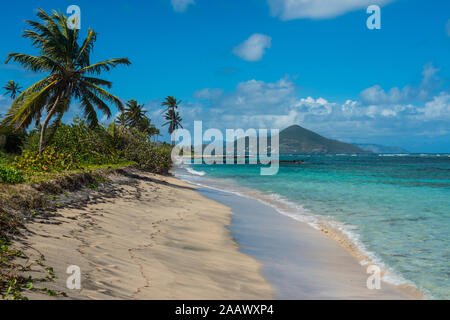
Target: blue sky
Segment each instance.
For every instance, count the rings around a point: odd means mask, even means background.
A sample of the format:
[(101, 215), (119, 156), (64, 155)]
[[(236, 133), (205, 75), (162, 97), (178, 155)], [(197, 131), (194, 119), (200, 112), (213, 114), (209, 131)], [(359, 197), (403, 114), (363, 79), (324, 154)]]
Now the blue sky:
[[(233, 0), (69, 1), (23, 1), (19, 3), (10, 1), (2, 5), (0, 20), (2, 35), (0, 58), (11, 52), (35, 53), (27, 40), (20, 36), (26, 26), (23, 20), (34, 18), (36, 8), (65, 10), (70, 4), (77, 4), (81, 9), (82, 35), (90, 25), (98, 34), (93, 60), (127, 56), (134, 65), (122, 67), (102, 76), (115, 84), (111, 91), (125, 101), (133, 98), (144, 104), (155, 123), (161, 123), (159, 104), (164, 96), (173, 95), (184, 101), (181, 107), (185, 127), (191, 129), (194, 120), (202, 120), (205, 128), (282, 128), (295, 123), (329, 137), (349, 142), (372, 143), (400, 146), (414, 152), (450, 152), (450, 2), (445, 0), (311, 0), (307, 1), (269, 0)], [(25, 87), (38, 80), (41, 75), (23, 71), (16, 64), (0, 65), (0, 84), (13, 79)], [(379, 4), (381, 8), (381, 30), (368, 30), (366, 7), (371, 4)], [(0, 114), (5, 112), (10, 102), (6, 97), (0, 95)], [(68, 119), (78, 112), (75, 102)]]

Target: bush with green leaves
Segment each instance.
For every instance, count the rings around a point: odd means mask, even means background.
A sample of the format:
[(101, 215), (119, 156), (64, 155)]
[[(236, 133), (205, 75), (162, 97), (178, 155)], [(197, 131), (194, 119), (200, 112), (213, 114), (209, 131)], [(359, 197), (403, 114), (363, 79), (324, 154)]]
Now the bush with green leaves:
[(0, 165), (2, 165), (7, 166), (9, 163), (10, 162), (8, 156), (4, 153), (0, 151)]
[[(59, 153), (67, 155), (71, 155), (73, 162), (81, 166), (88, 164), (100, 165), (105, 164), (113, 164), (117, 163), (121, 160), (119, 152), (116, 147), (116, 143), (113, 136), (111, 136), (103, 126), (99, 125), (92, 127), (87, 125), (85, 121), (76, 117), (70, 125), (61, 123), (53, 133), (53, 128), (49, 128), (49, 135), (52, 135), (51, 139), (47, 148), (54, 148)], [(39, 149), (39, 132), (34, 130), (30, 135), (24, 145), (24, 151), (37, 152)]]
[(136, 162), (140, 167), (155, 173), (167, 174), (172, 165), (171, 154), (172, 147), (168, 145), (157, 146), (150, 142), (148, 136), (144, 133), (136, 131), (128, 131), (120, 136), (120, 142), (123, 157), (127, 160)]
[(39, 130), (32, 131), (25, 142), (22, 156), (16, 158), (15, 167), (27, 175), (42, 172), (51, 172), (78, 169), (90, 165), (108, 165), (115, 164), (125, 161), (134, 161), (141, 167), (152, 172), (166, 174), (172, 165), (171, 156), (171, 146), (167, 145), (157, 146), (150, 141), (149, 133), (133, 129), (127, 129), (113, 125), (107, 129), (100, 125), (93, 127), (87, 126), (84, 120), (76, 117), (70, 125), (61, 123), (56, 129), (49, 127), (47, 141), (50, 141), (43, 153), (39, 156)]
[(17, 157), (14, 164), (17, 169), (26, 174), (32, 174), (40, 172), (57, 172), (67, 170), (71, 170), (79, 168), (78, 164), (74, 160), (71, 154), (65, 154), (57, 151), (52, 147), (48, 147), (41, 155), (36, 151), (25, 151), (21, 156)]
[(23, 143), (27, 135), (25, 131), (21, 129), (17, 130), (10, 126), (0, 125), (0, 149), (8, 153), (20, 154)]
[(0, 182), (10, 184), (20, 183), (24, 182), (24, 179), (22, 175), (17, 169), (8, 167), (3, 165), (0, 165)]

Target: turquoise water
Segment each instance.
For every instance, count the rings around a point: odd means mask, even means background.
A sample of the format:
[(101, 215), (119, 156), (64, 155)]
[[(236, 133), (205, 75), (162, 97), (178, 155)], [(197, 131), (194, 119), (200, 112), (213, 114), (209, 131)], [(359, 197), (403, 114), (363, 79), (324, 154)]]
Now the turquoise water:
[(342, 224), (354, 241), (376, 261), (394, 273), (389, 280), (393, 282), (411, 282), (434, 298), (450, 300), (450, 155), (286, 155), (281, 158), (305, 160), (306, 164), (290, 165), (281, 165), (279, 172), (276, 176), (261, 176), (258, 165), (196, 165), (192, 167), (197, 179), (214, 180), (259, 191), (264, 195), (271, 196), (291, 205), (301, 215), (306, 212), (310, 215), (322, 217)]

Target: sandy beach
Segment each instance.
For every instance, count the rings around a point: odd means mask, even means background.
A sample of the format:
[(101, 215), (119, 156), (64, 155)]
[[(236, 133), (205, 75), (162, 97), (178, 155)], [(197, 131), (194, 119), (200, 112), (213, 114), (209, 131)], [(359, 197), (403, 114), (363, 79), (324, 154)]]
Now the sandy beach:
[[(231, 210), (225, 206), (203, 197), (187, 184), (173, 177), (135, 172), (135, 176), (128, 177), (120, 175), (112, 176), (112, 180), (119, 189), (120, 197), (103, 201), (101, 196), (86, 206), (78, 210), (76, 203), (58, 211), (54, 218), (44, 223), (33, 223), (28, 225), (31, 234), (22, 248), (32, 261), (39, 259), (41, 254), (45, 256), (45, 264), (53, 267), (57, 280), (53, 283), (46, 282), (38, 285), (50, 289), (64, 292), (72, 299), (273, 299), (272, 288), (260, 273), (261, 264), (254, 259), (240, 252), (237, 244), (233, 241), (227, 228), (230, 223)], [(70, 290), (66, 288), (66, 268), (72, 264), (81, 268), (81, 290)], [(58, 299), (62, 296), (50, 297), (43, 293), (25, 293), (29, 299)], [(34, 278), (43, 277), (41, 269), (34, 265), (32, 274)], [(89, 198), (94, 199), (99, 191), (90, 191)]]
[[(29, 235), (20, 247), (33, 262), (45, 256), (45, 264), (53, 268), (57, 280), (36, 285), (66, 293), (67, 297), (46, 295), (39, 292), (26, 293), (29, 299), (293, 299), (409, 299), (415, 296), (392, 286), (383, 284), (383, 290), (368, 290), (366, 286), (367, 272), (343, 247), (317, 230), (272, 212), (255, 200), (244, 200), (197, 188), (176, 178), (128, 170), (127, 175), (117, 174), (110, 177), (115, 193), (114, 197), (104, 198), (105, 190), (79, 191), (75, 197), (90, 197), (88, 203), (80, 206), (71, 194), (72, 203), (66, 206), (61, 198), (62, 208), (51, 219), (28, 225)], [(81, 290), (69, 290), (66, 286), (66, 268), (74, 264), (81, 269)], [(34, 265), (31, 274), (34, 278), (44, 277), (42, 269)]]

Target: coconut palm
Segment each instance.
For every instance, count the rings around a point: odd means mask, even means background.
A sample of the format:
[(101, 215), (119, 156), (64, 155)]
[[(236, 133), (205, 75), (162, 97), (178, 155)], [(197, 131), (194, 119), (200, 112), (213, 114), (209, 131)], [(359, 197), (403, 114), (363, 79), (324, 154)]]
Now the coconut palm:
[(12, 60), (21, 64), (27, 69), (34, 72), (42, 72), (48, 75), (25, 90), (15, 99), (4, 121), (18, 128), (28, 127), (34, 120), (39, 125), (42, 114), (47, 113), (41, 128), (39, 153), (41, 153), (49, 141), (45, 141), (45, 132), (51, 119), (56, 116), (54, 123), (59, 123), (64, 113), (68, 110), (73, 99), (79, 102), (88, 124), (94, 126), (98, 124), (97, 109), (107, 116), (111, 117), (111, 111), (107, 103), (115, 104), (119, 110), (123, 110), (123, 104), (118, 98), (101, 87), (111, 88), (112, 83), (108, 81), (94, 77), (119, 65), (130, 65), (128, 58), (113, 59), (91, 64), (90, 58), (97, 36), (95, 32), (89, 28), (86, 39), (79, 45), (79, 31), (70, 29), (67, 23), (68, 18), (60, 12), (53, 11), (51, 16), (41, 9), (36, 13), (41, 22), (27, 21), (32, 30), (25, 30), (23, 36), (31, 40), (33, 46), (39, 49), (39, 55), (35, 56), (21, 53), (10, 53), (7, 58), (6, 63)]
[(151, 125), (149, 131), (150, 136), (153, 137), (154, 137), (154, 143), (157, 143), (158, 137), (160, 134), (160, 130), (153, 125)]
[(126, 105), (125, 112), (124, 112), (127, 119), (127, 124), (128, 126), (133, 128), (140, 129), (140, 127), (142, 127), (144, 119), (146, 119), (145, 113), (147, 112), (143, 109), (144, 105), (139, 105), (137, 101), (135, 100), (129, 100)]
[(174, 110), (175, 111), (182, 102), (182, 100), (178, 100), (172, 96), (169, 96), (165, 98), (166, 99), (162, 102), (161, 106), (166, 107), (164, 111), (162, 112), (166, 112), (170, 110)]
[(172, 110), (174, 109), (170, 109), (166, 112), (165, 116), (165, 120), (167, 120), (168, 121), (162, 125), (164, 126), (169, 125), (168, 131), (170, 135), (171, 134), (176, 130), (179, 128), (183, 128), (181, 124), (182, 119), (179, 114), (178, 111)]
[(3, 88), (6, 92), (12, 99), (15, 99), (17, 95), (17, 94), (21, 92), (22, 87), (19, 86), (19, 84), (12, 80), (11, 80), (7, 82), (6, 86), (3, 87)]
[(151, 119), (145, 116), (141, 119), (141, 120), (137, 127), (137, 130), (144, 133), (149, 134), (147, 135), (151, 136), (151, 128), (152, 124), (151, 123)]
[(116, 118), (115, 123), (116, 124), (122, 128), (126, 128), (127, 126), (127, 121), (128, 123), (126, 115), (122, 112), (123, 113), (119, 113), (121, 114)]

